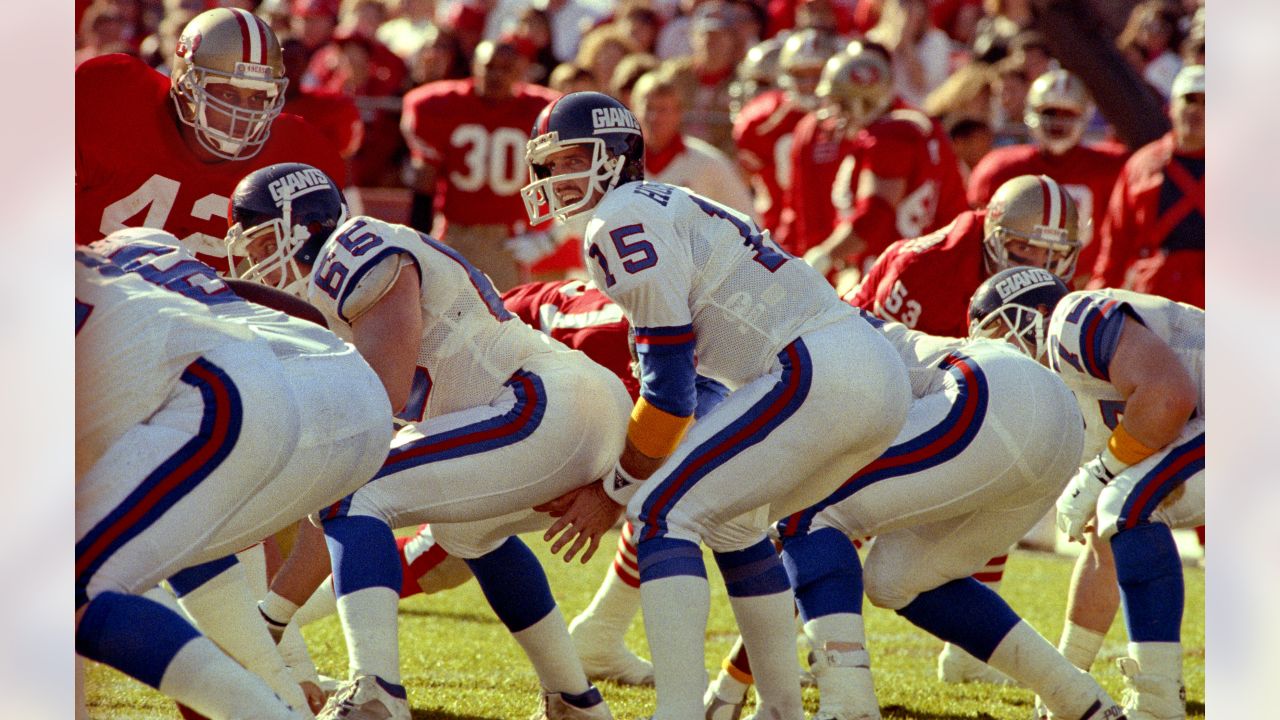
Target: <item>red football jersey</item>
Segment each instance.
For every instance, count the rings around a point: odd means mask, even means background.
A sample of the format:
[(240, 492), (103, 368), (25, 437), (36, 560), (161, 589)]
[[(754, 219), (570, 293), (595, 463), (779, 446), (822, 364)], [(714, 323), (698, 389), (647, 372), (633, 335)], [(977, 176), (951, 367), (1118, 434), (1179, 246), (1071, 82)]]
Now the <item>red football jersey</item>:
[(88, 60), (75, 70), (76, 160), (76, 244), (88, 244), (119, 228), (139, 226), (161, 228), (175, 235), (202, 260), (219, 270), (226, 270), (224, 239), (226, 233), (229, 198), (237, 183), (249, 172), (280, 162), (303, 162), (320, 168), (340, 184), (346, 180), (343, 162), (337, 152), (317, 129), (297, 116), (281, 114), (272, 125), (270, 138), (257, 154), (245, 160), (204, 162), (185, 144), (169, 93), (170, 80), (130, 55), (114, 54)]
[(415, 157), (437, 167), (437, 206), (448, 222), (469, 225), (503, 224), (511, 226), (527, 225), (527, 215), (519, 191), (528, 181), (525, 151), (530, 132), (541, 110), (559, 96), (554, 91), (532, 84), (517, 85), (514, 98), (495, 100), (475, 96), (473, 79), (433, 81), (410, 91), (403, 100), (402, 132)]
[(796, 126), (807, 112), (789, 101), (782, 90), (772, 90), (759, 95), (744, 106), (736, 118), (733, 129), (733, 138), (738, 150), (739, 163), (748, 171), (756, 197), (756, 206), (765, 227), (779, 244), (785, 245), (785, 231), (780, 227), (785, 199), (785, 190), (789, 187), (792, 173), (791, 150)]
[(339, 154), (344, 158), (350, 157), (359, 149), (364, 133), (364, 126), (354, 100), (343, 94), (318, 90), (301, 92), (286, 102), (284, 111), (303, 118), (312, 124), (331, 140)]
[(580, 280), (565, 280), (524, 284), (507, 291), (502, 297), (505, 307), (528, 324), (570, 347), (581, 351), (594, 361), (610, 370), (622, 380), (633, 400), (639, 397), (639, 384), (631, 371), (627, 337), (628, 323), (620, 307), (599, 290)]
[(971, 207), (984, 207), (999, 186), (1012, 178), (1026, 174), (1045, 174), (1060, 183), (1076, 203), (1081, 220), (1091, 221), (1087, 227), (1081, 226), (1080, 238), (1084, 246), (1076, 265), (1076, 279), (1087, 279), (1097, 257), (1099, 244), (1093, 241), (1101, 228), (1112, 189), (1128, 155), (1127, 150), (1119, 145), (1100, 147), (1077, 146), (1059, 156), (1048, 155), (1034, 145), (1016, 145), (992, 150), (974, 168), (969, 178), (968, 197)]
[(833, 120), (818, 121), (816, 113), (808, 113), (795, 126), (791, 153), (792, 183), (786, 191), (786, 213), (790, 215), (792, 225), (783, 248), (797, 257), (826, 239), (835, 227), (836, 213), (832, 198), (835, 179), (842, 161), (851, 151), (851, 146)]
[[(896, 239), (917, 237), (942, 227), (968, 208), (963, 179), (950, 139), (941, 125), (914, 108), (900, 108), (891, 111), (862, 130), (853, 141), (854, 168), (848, 181), (846, 207), (841, 209), (845, 218), (854, 220), (861, 239), (867, 243), (866, 257), (875, 257)], [(896, 206), (894, 225), (877, 224), (873, 233), (858, 225), (857, 220), (861, 211), (856, 204), (856, 192), (862, 172), (870, 172), (883, 179), (905, 179), (906, 193)]]
[(859, 286), (845, 297), (848, 302), (881, 318), (900, 322), (916, 330), (935, 335), (961, 337), (968, 335), (967, 312), (972, 294), (987, 276), (983, 260), (983, 227), (986, 211), (964, 211), (949, 225), (922, 237), (895, 241), (880, 255)]

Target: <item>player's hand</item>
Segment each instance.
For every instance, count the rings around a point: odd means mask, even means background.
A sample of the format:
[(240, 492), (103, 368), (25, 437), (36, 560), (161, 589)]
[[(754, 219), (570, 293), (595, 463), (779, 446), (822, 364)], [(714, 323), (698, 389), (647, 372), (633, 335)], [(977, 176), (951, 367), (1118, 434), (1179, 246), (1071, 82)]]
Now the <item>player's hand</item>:
[(1102, 457), (1095, 457), (1080, 468), (1063, 491), (1057, 502), (1057, 527), (1074, 542), (1084, 543), (1084, 536), (1096, 512), (1097, 501), (1103, 489), (1115, 475), (1104, 464)]
[(562, 517), (580, 493), (584, 492), (589, 486), (582, 486), (573, 489), (550, 501), (534, 506), (533, 509), (535, 512), (546, 513), (555, 518)]
[(313, 713), (319, 713), (326, 703), (328, 695), (324, 690), (314, 683), (307, 681), (303, 681), (299, 683), (310, 708)]
[(604, 491), (601, 481), (597, 480), (573, 493), (572, 500), (543, 536), (549, 542), (558, 535), (550, 549), (553, 554), (557, 554), (568, 545), (563, 557), (565, 562), (570, 562), (582, 550), (581, 563), (587, 563), (598, 548), (600, 537), (615, 525), (621, 513), (623, 506), (613, 501)]
[(505, 242), (504, 246), (516, 260), (520, 264), (528, 266), (533, 264), (555, 251), (558, 245), (548, 232), (530, 232), (512, 237)]

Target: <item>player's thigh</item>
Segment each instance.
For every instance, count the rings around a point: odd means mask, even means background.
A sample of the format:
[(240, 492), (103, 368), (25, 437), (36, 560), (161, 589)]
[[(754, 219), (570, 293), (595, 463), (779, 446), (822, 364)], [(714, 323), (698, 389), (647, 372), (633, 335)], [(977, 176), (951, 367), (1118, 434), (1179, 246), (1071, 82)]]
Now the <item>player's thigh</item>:
[(1204, 418), (1196, 418), (1186, 424), (1177, 439), (1157, 453), (1117, 475), (1102, 491), (1097, 506), (1097, 523), (1102, 537), (1108, 538), (1117, 531), (1152, 522), (1161, 522), (1173, 527), (1193, 527), (1204, 523), (1205, 515), (1204, 466)]
[(169, 401), (146, 422), (133, 427), (103, 455), (77, 486), (77, 591), (93, 595), (104, 589), (140, 592), (187, 565), (203, 560), (201, 552), (237, 511), (281, 469), (298, 442), (298, 418), (278, 364), (265, 345), (218, 349), (193, 363), (170, 395)]
[(622, 451), (629, 401), (619, 379), (578, 353), (557, 353), (532, 359), (495, 403), (428, 420), (415, 426), (420, 437), (403, 436), (373, 480), (353, 494), (347, 512), (380, 516), (394, 526), (483, 520), (546, 502), (606, 475)]
[[(1028, 508), (1047, 510), (1075, 469), (1084, 435), (1075, 401), (1061, 381), (1039, 365), (1006, 351), (978, 346), (953, 354), (942, 389), (913, 402), (905, 425), (891, 447), (871, 464), (854, 470), (832, 495), (810, 508), (786, 518), (778, 526), (783, 535), (805, 533), (810, 524), (840, 529), (854, 536), (879, 535), (893, 530), (943, 521), (976, 512), (989, 512), (1009, 522), (1020, 514), (1004, 515), (1004, 511)], [(1000, 528), (1001, 534), (1011, 534), (1010, 544), (1026, 530), (1017, 524)], [(1028, 510), (1027, 528), (1036, 521), (1035, 510)]]
[(905, 416), (908, 392), (902, 363), (877, 333), (866, 346), (852, 341), (844, 323), (805, 336), (784, 351), (775, 370), (738, 389), (694, 426), (670, 459), (644, 484), (628, 506), (629, 516), (646, 526), (646, 533), (661, 534), (678, 527), (711, 543), (721, 525), (751, 519), (750, 525), (761, 526), (779, 512), (772, 505), (812, 503), (829, 493), (822, 470), (839, 458), (859, 454), (869, 461), (889, 444)]
[(214, 539), (207, 551), (216, 558), (237, 550), (337, 502), (364, 485), (383, 464), (391, 438), (390, 405), (381, 381), (354, 350), (332, 355), (313, 355), (285, 360), (283, 364), (289, 388), (299, 412), (300, 431), (298, 444), (285, 466), (246, 502)]

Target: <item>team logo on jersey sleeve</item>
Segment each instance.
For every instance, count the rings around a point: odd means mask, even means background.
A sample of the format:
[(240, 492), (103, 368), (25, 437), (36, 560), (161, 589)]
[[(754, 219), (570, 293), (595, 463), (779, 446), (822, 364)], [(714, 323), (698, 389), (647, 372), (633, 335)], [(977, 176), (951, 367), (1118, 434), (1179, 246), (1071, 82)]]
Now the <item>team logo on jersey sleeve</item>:
[(593, 134), (599, 134), (607, 132), (620, 132), (636, 134), (641, 134), (640, 128), (634, 115), (625, 109), (617, 107), (592, 108), (592, 116)]

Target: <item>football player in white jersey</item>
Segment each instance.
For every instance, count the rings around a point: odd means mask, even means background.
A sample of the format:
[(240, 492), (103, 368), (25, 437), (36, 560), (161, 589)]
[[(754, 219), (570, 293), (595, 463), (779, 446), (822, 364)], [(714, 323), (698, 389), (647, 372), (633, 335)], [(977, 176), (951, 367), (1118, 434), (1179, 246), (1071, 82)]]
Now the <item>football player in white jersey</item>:
[[(596, 537), (613, 524), (624, 506), (636, 528), (644, 622), (654, 664), (658, 720), (703, 716), (704, 637), (710, 597), (699, 543), (713, 549), (755, 670), (762, 717), (802, 720), (792, 594), (785, 572), (766, 534), (770, 522), (814, 504), (835, 489), (842, 479), (828, 467), (867, 464), (887, 448), (905, 420), (910, 393), (904, 365), (884, 338), (833, 293), (820, 275), (782, 251), (747, 216), (675, 186), (643, 182), (643, 139), (635, 116), (617, 100), (598, 93), (572, 93), (551, 104), (537, 119), (527, 151), (532, 182), (522, 190), (532, 223), (591, 212), (584, 239), (584, 259), (594, 283), (623, 309), (634, 329), (641, 373), (641, 396), (632, 410), (624, 451), (609, 478), (564, 497), (564, 513), (552, 527), (569, 535)], [(690, 429), (695, 399), (695, 370), (726, 384), (733, 392)]]
[[(352, 348), (322, 329), (239, 299), (206, 265), (184, 259), (153, 265), (150, 273), (129, 274), (102, 256), (78, 250), (76, 269), (77, 319), (77, 495), (76, 588), (78, 653), (122, 670), (210, 717), (309, 718), (305, 699), (296, 685), (276, 688), (293, 699), (293, 711), (261, 681), (230, 660), (177, 615), (139, 594), (183, 569), (228, 555), (347, 493), (376, 470), (390, 434), (384, 420), (389, 407), (371, 370)], [(326, 385), (329, 381), (371, 396), (343, 406), (340, 421)], [(135, 643), (137, 627), (149, 628), (145, 652)], [(164, 287), (181, 284), (190, 291), (179, 295)], [(240, 318), (228, 318), (231, 306), (239, 307)]]
[[(401, 570), (392, 529), (429, 522), (439, 546), (468, 564), (494, 610), (529, 656), (542, 684), (541, 718), (609, 718), (609, 709), (583, 672), (540, 564), (515, 533), (545, 528), (547, 518), (531, 509), (606, 475), (621, 449), (629, 398), (620, 380), (603, 367), (524, 324), (505, 309), (491, 282), (454, 250), (413, 229), (362, 216), (349, 218), (330, 231), (327, 223), (341, 212), (324, 197), (338, 197), (333, 181), (314, 168), (286, 162), (246, 175), (232, 195), (228, 252), (241, 263), (232, 273), (282, 288), (302, 289), (338, 334), (351, 340), (379, 375), (399, 419), (409, 424), (397, 435), (381, 469), (360, 489), (319, 513), (329, 547), (338, 609), (347, 638), (351, 678), (329, 701), (319, 718), (410, 717), (401, 683), (396, 632)], [(296, 599), (270, 594), (261, 607), (265, 617), (283, 626), (315, 587), (311, 585)]]
[(1087, 541), (1090, 549), (1078, 562), (1061, 648), (1076, 665), (1087, 669), (1096, 655), (1114, 611), (1114, 604), (1092, 598), (1106, 595), (1112, 572), (1120, 587), (1129, 637), (1129, 656), (1118, 660), (1128, 690), (1127, 710), (1130, 720), (1169, 720), (1185, 717), (1180, 630), (1185, 595), (1181, 563), (1170, 528), (1193, 527), (1204, 523), (1204, 311), (1155, 296), (1113, 289), (1068, 293), (1062, 282), (1031, 278), (1016, 267), (993, 276), (976, 293), (970, 308), (971, 335), (1003, 337), (1049, 365), (1074, 392), (1087, 425), (1083, 464), (1057, 502), (1058, 527), (1075, 541)]
[[(1072, 394), (1055, 375), (1000, 343), (928, 336), (896, 323), (873, 320), (899, 352), (909, 372), (914, 399), (905, 425), (891, 447), (867, 467), (849, 467), (847, 479), (830, 497), (777, 523), (783, 559), (796, 592), (801, 619), (813, 649), (812, 670), (822, 696), (818, 717), (846, 720), (879, 718), (865, 645), (861, 600), (864, 591), (874, 605), (888, 608), (930, 633), (957, 645), (1025, 686), (1042, 691), (1049, 707), (1063, 717), (1097, 720), (1119, 717), (1120, 709), (1088, 674), (1075, 668), (993, 591), (970, 576), (992, 556), (1005, 551), (1049, 509), (1075, 469), (1085, 435)], [(874, 537), (861, 570), (850, 537)]]

